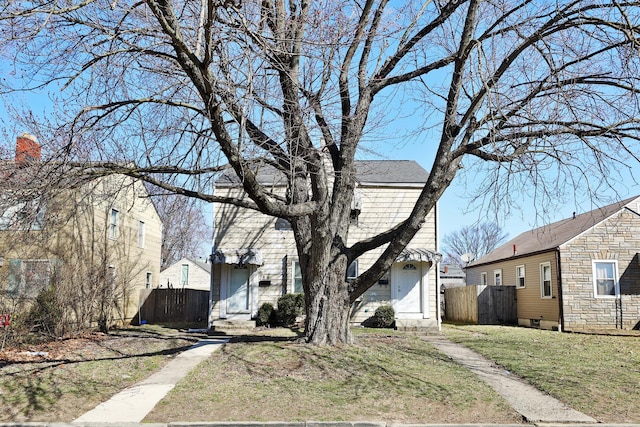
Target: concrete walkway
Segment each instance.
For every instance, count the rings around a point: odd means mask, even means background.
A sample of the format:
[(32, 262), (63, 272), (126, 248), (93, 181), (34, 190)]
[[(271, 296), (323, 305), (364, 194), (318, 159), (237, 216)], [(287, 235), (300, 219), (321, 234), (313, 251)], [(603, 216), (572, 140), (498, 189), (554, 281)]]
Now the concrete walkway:
[(188, 372), (227, 342), (230, 338), (214, 339), (201, 339), (200, 341), (185, 351), (181, 353), (168, 363), (159, 371), (148, 378), (117, 394), (107, 401), (73, 421), (76, 424), (99, 423), (139, 423), (169, 391), (173, 389), (176, 383), (186, 376)]
[(456, 362), (472, 371), (488, 384), (508, 402), (516, 411), (522, 415), (524, 420), (533, 423), (597, 423), (595, 419), (573, 409), (549, 395), (542, 392), (530, 385), (520, 378), (498, 367), (492, 362), (463, 346), (452, 342), (441, 336), (429, 336), (424, 338)]

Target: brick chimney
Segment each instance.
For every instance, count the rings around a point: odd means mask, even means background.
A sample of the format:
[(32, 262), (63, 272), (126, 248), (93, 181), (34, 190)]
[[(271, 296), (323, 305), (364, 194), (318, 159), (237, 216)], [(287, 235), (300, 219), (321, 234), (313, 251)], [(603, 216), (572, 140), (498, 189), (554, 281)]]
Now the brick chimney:
[(15, 157), (15, 162), (17, 167), (22, 167), (27, 165), (32, 162), (41, 160), (41, 147), (35, 136), (34, 136), (25, 132), (22, 135), (17, 137)]

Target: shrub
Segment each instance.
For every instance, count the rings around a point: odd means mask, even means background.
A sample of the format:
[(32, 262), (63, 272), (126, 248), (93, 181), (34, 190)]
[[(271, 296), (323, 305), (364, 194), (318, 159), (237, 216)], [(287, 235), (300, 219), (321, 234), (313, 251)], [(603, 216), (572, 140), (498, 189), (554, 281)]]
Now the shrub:
[(373, 316), (366, 321), (367, 325), (372, 327), (379, 328), (390, 328), (394, 327), (395, 321), (395, 311), (390, 305), (384, 305), (377, 308)]
[(297, 317), (302, 316), (305, 312), (305, 303), (304, 294), (299, 293), (295, 294), (285, 294), (278, 299), (277, 306), (277, 319), (279, 323), (285, 326), (290, 326), (295, 324)]
[(64, 334), (65, 326), (63, 316), (63, 308), (60, 304), (54, 287), (46, 287), (39, 292), (27, 316), (26, 323), (31, 324), (34, 332), (49, 336), (54, 338)]
[(257, 316), (257, 326), (263, 326), (267, 325), (271, 326), (275, 325), (276, 321), (276, 312), (272, 303), (264, 302), (259, 308)]

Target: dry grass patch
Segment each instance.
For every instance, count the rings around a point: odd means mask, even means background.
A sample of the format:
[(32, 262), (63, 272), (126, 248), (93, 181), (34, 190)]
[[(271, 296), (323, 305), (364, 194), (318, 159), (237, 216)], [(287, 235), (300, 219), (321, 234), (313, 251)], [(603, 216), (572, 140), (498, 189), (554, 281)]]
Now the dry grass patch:
[(144, 422), (197, 421), (347, 421), (364, 420), (409, 423), (515, 423), (521, 419), (496, 393), (468, 371), (458, 366), (418, 337), (396, 334), (357, 334), (357, 345), (342, 348), (314, 347), (297, 343), (294, 338), (259, 336), (236, 338), (202, 363), (165, 398), (146, 418)]
[(490, 326), (446, 326), (443, 331), (447, 337), (468, 347), (495, 361), (506, 369), (522, 377), (541, 390), (545, 391), (576, 409), (589, 415), (604, 423), (640, 423), (640, 408), (638, 404), (638, 395), (640, 388), (640, 336), (624, 336), (562, 333), (525, 328)]
[(45, 344), (31, 345), (21, 348), (10, 348), (0, 352), (0, 422), (17, 421), (50, 421), (69, 422), (108, 399), (114, 394), (150, 375), (159, 369), (176, 354), (192, 345), (195, 338), (173, 335), (174, 331), (154, 326), (118, 331), (108, 335), (95, 333)]

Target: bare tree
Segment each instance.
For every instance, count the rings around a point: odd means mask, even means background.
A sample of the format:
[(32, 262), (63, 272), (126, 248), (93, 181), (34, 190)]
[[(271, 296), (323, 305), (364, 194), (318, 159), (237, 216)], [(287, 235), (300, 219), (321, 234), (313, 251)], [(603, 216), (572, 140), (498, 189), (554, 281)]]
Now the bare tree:
[(449, 261), (463, 267), (466, 263), (461, 257), (466, 254), (471, 254), (475, 260), (491, 252), (507, 239), (508, 233), (504, 232), (500, 226), (495, 223), (488, 222), (475, 225), (462, 227), (459, 231), (454, 231), (444, 236), (442, 243), (442, 247)]
[(203, 243), (207, 242), (210, 246), (211, 242), (212, 227), (208, 224), (212, 219), (207, 219), (203, 210), (203, 204), (201, 200), (173, 194), (154, 197), (154, 202), (163, 223), (162, 240), (162, 258), (161, 269), (165, 268), (185, 257), (192, 257), (203, 254)]
[[(638, 38), (639, 2), (573, 0), (556, 2), (453, 0), (391, 2), (387, 0), (333, 1), (112, 0), (6, 0), (0, 10), (0, 51), (8, 59), (22, 89), (40, 88), (63, 89), (50, 94), (62, 105), (51, 119), (51, 152), (80, 167), (89, 159), (95, 161), (85, 170), (95, 174), (124, 173), (178, 194), (241, 206), (290, 220), (297, 244), (306, 301), (306, 341), (316, 344), (350, 342), (349, 313), (350, 304), (383, 275), (422, 225), (425, 217), (461, 169), (486, 172), (488, 180), (477, 187), (480, 195), (496, 196), (501, 208), (509, 206), (509, 196), (520, 189), (533, 192), (547, 204), (563, 188), (570, 194), (576, 185), (594, 191), (608, 183), (609, 174), (638, 164)], [(354, 185), (354, 158), (365, 150), (367, 141), (394, 131), (384, 127), (404, 104), (414, 113), (408, 131), (417, 132), (434, 158), (426, 185), (408, 218), (374, 237), (346, 246)], [(222, 198), (212, 193), (211, 181), (217, 172), (230, 166), (241, 179), (247, 198)], [(277, 168), (289, 186), (285, 195), (275, 193), (255, 178), (261, 163)], [(349, 263), (374, 248), (385, 248), (375, 263), (352, 282), (345, 281)]]

